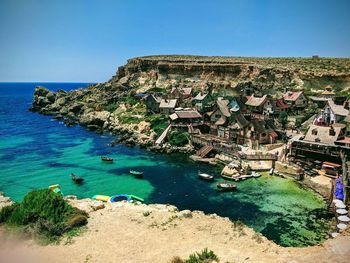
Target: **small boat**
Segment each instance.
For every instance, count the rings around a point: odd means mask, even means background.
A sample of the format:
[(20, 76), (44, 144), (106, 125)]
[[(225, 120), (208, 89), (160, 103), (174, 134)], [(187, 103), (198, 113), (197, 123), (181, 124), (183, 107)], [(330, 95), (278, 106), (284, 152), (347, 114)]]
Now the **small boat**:
[(108, 157), (106, 156), (102, 156), (101, 159), (102, 161), (112, 163), (113, 162), (113, 158)]
[(252, 172), (251, 176), (252, 174), (252, 177), (257, 178), (261, 176), (261, 174), (257, 172)]
[(111, 197), (110, 196), (102, 195), (95, 195), (91, 198), (98, 201), (108, 202)]
[(143, 176), (143, 172), (132, 170), (131, 170), (128, 172), (138, 178), (142, 178)]
[(85, 180), (81, 177), (77, 176), (73, 173), (71, 174), (71, 178), (75, 183), (79, 183), (78, 184), (83, 182)]
[(223, 191), (232, 191), (236, 190), (236, 186), (235, 184), (225, 183), (218, 183), (217, 186), (218, 190)]
[(132, 200), (130, 196), (126, 194), (117, 194), (119, 195), (115, 195), (109, 198), (108, 202), (112, 203), (122, 201), (132, 202)]
[(214, 177), (211, 175), (205, 173), (201, 173), (199, 170), (198, 175), (198, 177), (201, 179), (208, 181), (214, 181)]

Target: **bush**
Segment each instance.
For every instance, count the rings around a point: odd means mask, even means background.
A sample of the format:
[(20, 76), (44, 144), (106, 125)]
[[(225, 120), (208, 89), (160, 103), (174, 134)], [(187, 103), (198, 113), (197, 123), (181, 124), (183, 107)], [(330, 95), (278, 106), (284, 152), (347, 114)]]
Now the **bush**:
[(163, 131), (167, 128), (168, 124), (168, 119), (166, 116), (160, 115), (148, 115), (150, 116), (146, 116), (145, 121), (150, 122), (151, 124), (151, 128), (159, 137)]
[(4, 223), (4, 222), (8, 221), (8, 220), (11, 216), (15, 210), (19, 208), (19, 204), (15, 203), (14, 204), (7, 206), (3, 207), (0, 211), (0, 223)]
[(21, 203), (5, 207), (0, 212), (0, 221), (12, 226), (23, 227), (24, 230), (38, 234), (42, 234), (49, 237), (56, 236), (60, 236), (67, 231), (75, 227), (81, 226), (86, 224), (88, 215), (84, 212), (73, 207), (66, 202), (61, 195), (54, 192), (48, 189), (44, 189), (40, 190), (35, 190), (27, 194)]
[(182, 147), (180, 146), (184, 146), (189, 143), (188, 142), (187, 133), (182, 132), (178, 131), (172, 131), (168, 136), (168, 142), (172, 145)]
[(218, 258), (213, 251), (209, 250), (206, 248), (200, 253), (197, 252), (189, 256), (189, 259), (185, 260), (185, 263), (204, 263), (215, 262), (213, 261), (218, 262)]

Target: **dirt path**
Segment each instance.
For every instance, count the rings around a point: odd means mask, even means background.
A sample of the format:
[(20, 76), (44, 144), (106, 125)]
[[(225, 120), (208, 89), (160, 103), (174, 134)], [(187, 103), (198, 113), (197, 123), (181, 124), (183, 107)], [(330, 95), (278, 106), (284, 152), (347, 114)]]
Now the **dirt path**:
[(85, 231), (70, 242), (62, 241), (60, 245), (39, 246), (32, 241), (21, 241), (10, 239), (4, 231), (0, 231), (0, 262), (120, 262), (132, 263), (143, 262), (169, 262), (174, 255), (185, 259), (192, 253), (207, 247), (215, 252), (222, 262), (281, 262), (296, 263), (317, 261), (318, 263), (327, 262), (349, 262), (350, 252), (350, 236), (341, 236), (333, 240), (329, 240), (322, 245), (308, 248), (282, 248), (263, 237), (247, 227), (240, 225), (235, 225), (227, 219), (212, 215), (205, 215), (201, 212), (192, 212), (188, 211), (176, 212), (175, 207), (162, 205), (135, 205), (127, 203), (108, 205), (104, 209), (91, 212), (88, 226)]

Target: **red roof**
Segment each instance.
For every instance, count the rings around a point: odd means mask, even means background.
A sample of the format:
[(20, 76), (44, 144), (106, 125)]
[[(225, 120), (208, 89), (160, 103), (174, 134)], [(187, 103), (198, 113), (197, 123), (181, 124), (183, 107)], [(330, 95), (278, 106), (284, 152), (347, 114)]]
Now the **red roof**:
[(337, 142), (339, 143), (350, 144), (350, 137), (345, 137), (344, 139), (336, 141)]
[(279, 108), (286, 109), (290, 106), (285, 102), (283, 98), (278, 99), (276, 100), (276, 104)]
[(270, 134), (272, 138), (274, 138), (278, 137), (277, 133), (273, 131), (271, 131)]
[(301, 91), (297, 92), (287, 92), (286, 95), (285, 93), (283, 97), (285, 100), (289, 100), (293, 101), (297, 100), (302, 93)]

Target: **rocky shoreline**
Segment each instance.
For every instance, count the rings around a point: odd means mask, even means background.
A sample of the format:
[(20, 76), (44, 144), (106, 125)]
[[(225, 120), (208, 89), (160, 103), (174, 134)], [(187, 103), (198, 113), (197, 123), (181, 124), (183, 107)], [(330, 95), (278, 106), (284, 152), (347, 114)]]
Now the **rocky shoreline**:
[[(85, 89), (81, 89), (68, 92), (61, 90), (53, 92), (44, 87), (40, 86), (36, 87), (34, 94), (32, 106), (29, 110), (31, 111), (53, 116), (54, 119), (63, 121), (68, 126), (70, 126), (78, 124), (92, 131), (99, 133), (108, 132), (119, 137), (111, 143), (111, 147), (119, 143), (123, 143), (129, 146), (138, 146), (152, 151), (170, 153), (178, 152), (185, 153), (193, 153), (194, 149), (192, 146), (188, 145), (184, 147), (178, 147), (165, 143), (161, 145), (154, 145), (157, 135), (150, 127), (150, 123), (140, 119), (137, 124), (124, 124), (120, 122), (117, 113), (112, 113), (105, 110), (96, 110), (96, 105), (91, 105), (92, 99), (86, 98), (86, 94), (91, 94), (99, 85), (92, 85)], [(126, 109), (126, 105), (120, 105), (121, 109)], [(84, 97), (85, 102), (81, 102)]]

